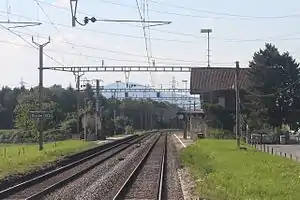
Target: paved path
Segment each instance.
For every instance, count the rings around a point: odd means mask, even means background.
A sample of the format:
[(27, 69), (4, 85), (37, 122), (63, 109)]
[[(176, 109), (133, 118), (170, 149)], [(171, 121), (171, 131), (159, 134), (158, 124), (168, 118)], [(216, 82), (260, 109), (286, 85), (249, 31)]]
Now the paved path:
[(300, 157), (300, 146), (299, 144), (296, 144), (292, 145), (266, 145), (270, 147), (268, 148), (273, 148), (275, 152), (280, 152), (284, 153), (291, 154), (298, 157), (299, 159)]
[(179, 133), (175, 133), (174, 136), (175, 138), (174, 139), (178, 141), (183, 148), (184, 148), (189, 145), (193, 143), (193, 140), (189, 137), (186, 139), (183, 138), (183, 132), (177, 132)]

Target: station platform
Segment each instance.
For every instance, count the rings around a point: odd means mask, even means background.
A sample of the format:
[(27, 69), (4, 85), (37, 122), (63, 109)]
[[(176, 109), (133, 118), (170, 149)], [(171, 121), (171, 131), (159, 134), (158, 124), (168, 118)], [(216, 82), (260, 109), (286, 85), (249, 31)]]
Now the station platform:
[(98, 144), (103, 144), (111, 142), (118, 140), (120, 140), (130, 136), (133, 136), (131, 135), (117, 135), (119, 136), (111, 137), (107, 137), (106, 140), (99, 140), (93, 141)]
[(187, 139), (184, 139), (183, 136), (183, 132), (178, 132), (174, 134), (173, 135), (174, 139), (173, 137), (175, 144), (176, 142), (176, 146), (183, 148), (188, 147), (186, 146), (193, 144), (191, 143), (195, 143), (194, 142), (189, 135), (189, 133)]

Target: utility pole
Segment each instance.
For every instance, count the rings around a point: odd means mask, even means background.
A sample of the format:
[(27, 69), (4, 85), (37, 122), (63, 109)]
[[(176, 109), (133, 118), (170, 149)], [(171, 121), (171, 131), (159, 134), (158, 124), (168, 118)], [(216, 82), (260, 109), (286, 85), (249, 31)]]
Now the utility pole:
[(115, 103), (113, 112), (114, 126), (114, 137), (116, 134), (116, 128), (115, 124), (116, 120), (116, 107), (117, 101), (115, 98)]
[(115, 100), (114, 110), (113, 111), (114, 125), (114, 135), (116, 135), (116, 128), (115, 124), (116, 120), (116, 110), (118, 106), (118, 99), (119, 95), (118, 97), (119, 90), (118, 92), (119, 86), (119, 85), (121, 82), (119, 79), (117, 82), (116, 80), (117, 88), (116, 95), (114, 96)]
[[(97, 78), (96, 83), (96, 107), (95, 122), (95, 127), (96, 125), (95, 129), (96, 139), (98, 139), (98, 125), (99, 109), (99, 96), (100, 86), (100, 82)], [(101, 131), (100, 133), (100, 139), (101, 137)]]
[[(47, 42), (43, 44), (39, 44), (35, 42), (33, 36), (32, 38), (32, 43), (34, 43), (39, 49), (39, 93), (38, 97), (39, 105), (39, 110), (41, 111), (43, 107), (42, 103), (43, 87), (43, 48), (50, 43), (50, 37), (48, 38), (48, 42)], [(39, 119), (39, 149), (40, 151), (43, 150), (43, 134), (42, 119)]]
[(73, 74), (75, 75), (76, 86), (77, 92), (77, 132), (79, 135), (80, 131), (80, 78), (85, 74), (83, 73), (80, 74), (79, 72), (77, 73), (74, 72)]
[(88, 98), (84, 98), (84, 116), (83, 120), (84, 124), (83, 123), (84, 127), (83, 126), (84, 129), (84, 140), (87, 141), (87, 114), (86, 114), (88, 106), (87, 103)]
[(235, 84), (236, 100), (236, 137), (237, 147), (240, 148), (240, 102), (239, 89), (240, 91), (239, 84), (239, 73), (240, 69), (239, 65), (239, 61), (236, 61), (236, 65), (235, 78)]
[[(184, 92), (184, 96), (187, 97), (188, 96), (187, 89), (187, 84), (188, 80), (182, 80), (182, 83), (184, 83), (184, 89), (187, 91)], [(184, 102), (183, 95), (182, 96), (182, 100), (181, 101), (183, 105), (183, 107), (185, 110), (185, 105), (184, 104), (187, 102)]]

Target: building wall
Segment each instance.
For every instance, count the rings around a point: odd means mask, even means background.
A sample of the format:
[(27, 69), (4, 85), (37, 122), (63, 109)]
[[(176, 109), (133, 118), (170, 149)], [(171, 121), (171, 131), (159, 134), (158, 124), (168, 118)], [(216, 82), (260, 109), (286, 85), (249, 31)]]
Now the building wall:
[(203, 104), (207, 103), (218, 104), (223, 107), (231, 109), (235, 109), (235, 91), (233, 90), (224, 90), (222, 91), (218, 91), (203, 93), (201, 95), (201, 100)]

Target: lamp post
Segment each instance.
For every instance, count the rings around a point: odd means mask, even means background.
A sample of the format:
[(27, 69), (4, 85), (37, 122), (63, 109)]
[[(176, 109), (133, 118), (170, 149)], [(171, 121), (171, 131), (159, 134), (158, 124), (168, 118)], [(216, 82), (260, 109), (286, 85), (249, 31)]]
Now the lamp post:
[(207, 66), (210, 67), (210, 33), (212, 33), (212, 29), (201, 29), (201, 33), (207, 34), (208, 38), (208, 47), (207, 52), (208, 50), (207, 59), (208, 59), (207, 62)]

